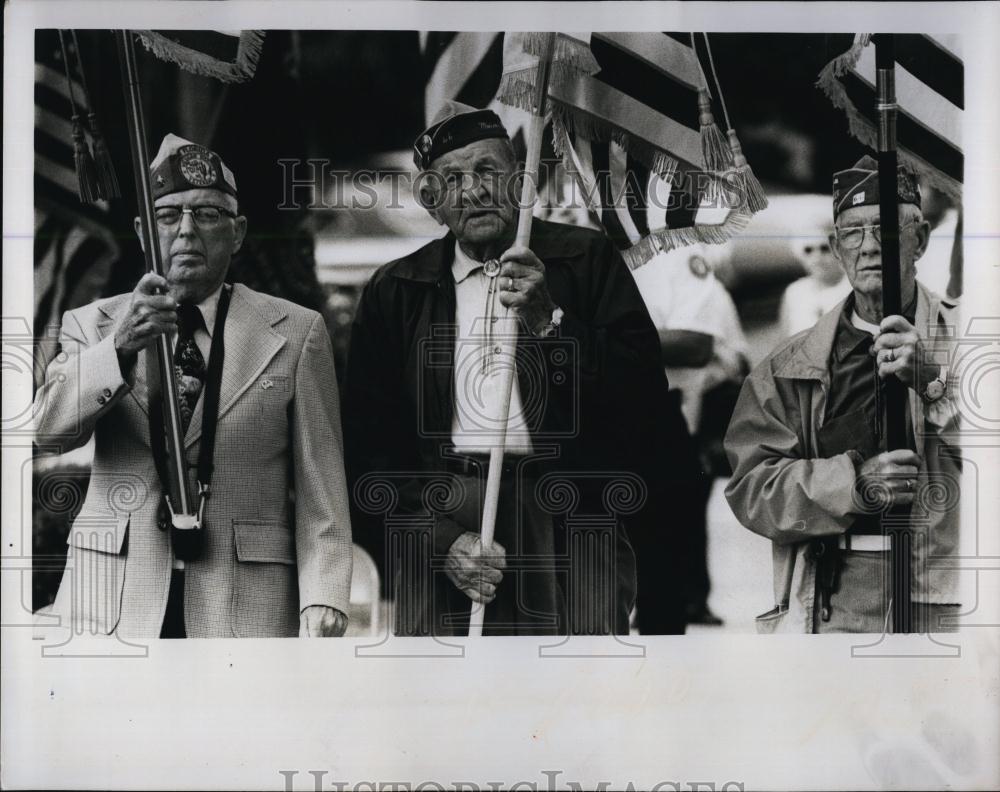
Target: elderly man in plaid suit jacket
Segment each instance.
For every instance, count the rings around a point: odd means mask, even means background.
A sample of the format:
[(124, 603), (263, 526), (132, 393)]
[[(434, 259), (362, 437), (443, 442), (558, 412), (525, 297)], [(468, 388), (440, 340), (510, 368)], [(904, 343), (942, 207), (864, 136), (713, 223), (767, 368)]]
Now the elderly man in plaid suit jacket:
[[(70, 532), (67, 563), (54, 611), (79, 631), (145, 639), (161, 637), (260, 637), (341, 635), (345, 630), (351, 571), (351, 533), (343, 462), (338, 396), (330, 340), (320, 314), (223, 280), (246, 232), (246, 219), (238, 214), (234, 177), (214, 152), (168, 134), (151, 166), (157, 230), (166, 278), (148, 272), (132, 291), (65, 313), (61, 332), (62, 353), (51, 363), (36, 402), (36, 442), (63, 450), (81, 446), (95, 436), (95, 453), (88, 493)], [(162, 333), (175, 334), (175, 364), (189, 465), (193, 468), (209, 423), (215, 420), (214, 474), (205, 506), (202, 551), (185, 561), (163, 518), (163, 488), (154, 459), (150, 413), (158, 408), (154, 342)], [(210, 387), (219, 397), (214, 417), (204, 406)], [(222, 362), (221, 373), (213, 374), (212, 355)]]

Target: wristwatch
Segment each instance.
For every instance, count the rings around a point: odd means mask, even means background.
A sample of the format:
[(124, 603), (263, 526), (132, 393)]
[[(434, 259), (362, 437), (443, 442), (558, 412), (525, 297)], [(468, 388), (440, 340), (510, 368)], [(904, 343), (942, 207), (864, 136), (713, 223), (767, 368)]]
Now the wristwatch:
[(947, 367), (941, 366), (936, 377), (927, 383), (921, 395), (921, 397), (925, 403), (932, 403), (940, 399), (945, 393), (947, 385)]
[(537, 334), (538, 337), (547, 337), (555, 335), (561, 324), (564, 312), (558, 305), (553, 311), (549, 322)]

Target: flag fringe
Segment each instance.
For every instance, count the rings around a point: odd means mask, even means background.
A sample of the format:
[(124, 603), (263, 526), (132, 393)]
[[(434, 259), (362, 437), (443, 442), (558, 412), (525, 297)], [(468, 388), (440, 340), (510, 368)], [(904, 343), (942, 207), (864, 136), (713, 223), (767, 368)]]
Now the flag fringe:
[(707, 90), (703, 87), (699, 91), (698, 97), (700, 136), (704, 167), (714, 173), (720, 173), (734, 166), (733, 153), (725, 137), (715, 121), (711, 108), (711, 101)]
[(608, 122), (585, 113), (580, 112), (560, 102), (553, 100), (551, 104), (554, 130), (553, 140), (556, 153), (565, 160), (567, 155), (565, 148), (566, 143), (575, 137), (597, 142), (612, 141), (649, 168), (665, 181), (671, 180), (679, 165), (678, 160), (666, 152)]
[[(600, 67), (593, 54), (588, 43), (556, 32), (551, 67), (564, 72), (580, 72), (592, 75), (600, 71)], [(551, 34), (540, 32), (527, 32), (522, 34), (522, 44), (524, 52), (541, 58), (545, 53), (547, 37)]]
[(224, 82), (242, 82), (252, 77), (256, 69), (263, 46), (264, 30), (247, 30), (241, 31), (237, 54), (235, 63), (224, 61), (185, 46), (151, 30), (136, 31), (145, 47), (158, 58), (173, 63), (190, 72), (198, 75), (212, 77)]
[(93, 155), (97, 178), (97, 183), (100, 189), (100, 196), (105, 199), (120, 198), (120, 189), (113, 163), (105, 139), (100, 131), (95, 113), (91, 112), (88, 116), (88, 125), (92, 141)]
[(77, 115), (72, 115), (72, 133), (74, 149), (74, 163), (78, 186), (78, 195), (82, 203), (93, 204), (101, 197), (98, 177), (94, 161), (84, 133), (82, 119)]
[[(838, 77), (853, 69), (860, 57), (861, 49), (856, 41), (850, 50), (827, 64), (820, 73), (816, 85), (834, 106), (844, 112), (847, 117), (849, 133), (862, 144), (877, 151), (878, 139), (877, 128), (860, 112), (848, 96), (846, 90)], [(902, 148), (898, 148), (897, 152), (899, 159), (917, 172), (933, 187), (946, 195), (958, 205), (962, 200), (962, 185), (922, 159)]]
[(708, 244), (722, 244), (743, 231), (749, 223), (752, 215), (744, 211), (731, 211), (723, 223), (714, 225), (697, 225), (681, 228), (656, 230), (652, 232), (622, 254), (627, 265), (632, 271), (647, 263), (658, 254), (697, 243)]
[(752, 213), (759, 212), (768, 206), (767, 198), (762, 186), (752, 170), (742, 151), (741, 145), (734, 129), (728, 130), (729, 145), (733, 155), (734, 164), (733, 165), (736, 184), (744, 206)]
[(824, 79), (824, 75), (841, 76), (852, 70), (856, 67), (864, 49), (871, 43), (872, 34), (857, 34), (851, 47), (846, 51), (832, 60), (824, 68), (821, 72), (820, 79)]

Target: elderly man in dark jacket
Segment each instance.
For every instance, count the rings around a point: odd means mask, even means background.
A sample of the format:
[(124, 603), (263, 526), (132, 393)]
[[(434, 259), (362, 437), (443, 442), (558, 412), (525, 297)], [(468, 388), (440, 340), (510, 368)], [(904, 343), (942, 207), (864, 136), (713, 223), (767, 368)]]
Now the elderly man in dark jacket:
[[(472, 603), (484, 606), (486, 634), (625, 634), (635, 589), (635, 560), (624, 525), (646, 506), (648, 488), (642, 474), (649, 460), (654, 406), (666, 393), (655, 329), (631, 276), (610, 240), (593, 231), (535, 220), (529, 247), (512, 247), (517, 220), (517, 162), (507, 133), (494, 112), (451, 103), (415, 143), (421, 201), (449, 234), (378, 270), (364, 290), (353, 327), (346, 388), (347, 455), (359, 528), (386, 539), (387, 561), (395, 578), (396, 634), (465, 634)], [(489, 450), (497, 441), (499, 319), (507, 308), (517, 320), (516, 362), (494, 543), (484, 546), (479, 535)]]

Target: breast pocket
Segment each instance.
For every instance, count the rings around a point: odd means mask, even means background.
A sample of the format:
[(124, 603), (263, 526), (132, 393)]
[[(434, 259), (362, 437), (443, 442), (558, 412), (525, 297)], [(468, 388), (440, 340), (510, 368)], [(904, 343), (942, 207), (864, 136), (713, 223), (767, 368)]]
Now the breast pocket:
[(232, 613), (233, 630), (238, 637), (270, 637), (295, 636), (298, 632), (298, 590), (294, 536), (288, 527), (278, 522), (233, 519), (235, 562)]
[(82, 634), (86, 633), (107, 635), (114, 631), (120, 620), (126, 565), (127, 538), (130, 515), (106, 518), (81, 516), (75, 521), (67, 539), (69, 547), (66, 566), (61, 587), (68, 586), (69, 602), (68, 616), (75, 633)]

